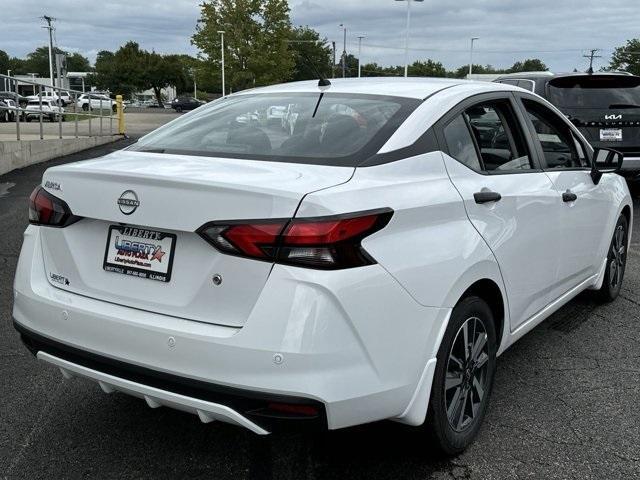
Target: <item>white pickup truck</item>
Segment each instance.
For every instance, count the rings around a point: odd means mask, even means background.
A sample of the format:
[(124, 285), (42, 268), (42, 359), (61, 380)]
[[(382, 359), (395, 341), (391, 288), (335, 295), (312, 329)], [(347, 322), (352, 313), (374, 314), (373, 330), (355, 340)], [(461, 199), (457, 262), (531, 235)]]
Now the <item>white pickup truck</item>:
[(65, 121), (64, 108), (60, 107), (55, 100), (43, 99), (42, 100), (42, 110), (40, 107), (40, 100), (29, 100), (24, 113), (26, 121), (29, 122), (33, 119), (39, 117), (41, 113), (43, 117), (52, 122), (58, 120)]

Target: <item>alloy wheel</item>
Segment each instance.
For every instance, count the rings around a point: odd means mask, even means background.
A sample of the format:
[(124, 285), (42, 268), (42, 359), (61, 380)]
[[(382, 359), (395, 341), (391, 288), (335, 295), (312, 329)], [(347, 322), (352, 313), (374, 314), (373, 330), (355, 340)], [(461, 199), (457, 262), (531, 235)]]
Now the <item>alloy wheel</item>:
[(449, 353), (445, 381), (444, 394), (448, 420), (452, 429), (458, 432), (465, 430), (473, 424), (478, 415), (486, 396), (488, 377), (487, 365), (489, 358), (488, 337), (485, 325), (482, 320), (476, 317), (471, 317), (465, 321), (456, 334)]
[(626, 232), (623, 225), (618, 225), (615, 232), (611, 247), (611, 251), (609, 267), (609, 276), (610, 286), (615, 289), (621, 284), (625, 266), (626, 250)]

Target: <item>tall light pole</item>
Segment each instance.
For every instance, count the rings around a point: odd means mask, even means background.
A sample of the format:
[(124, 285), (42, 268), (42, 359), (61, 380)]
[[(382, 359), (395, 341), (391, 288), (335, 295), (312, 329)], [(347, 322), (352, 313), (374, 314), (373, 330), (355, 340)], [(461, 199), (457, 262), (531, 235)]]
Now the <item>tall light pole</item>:
[[(224, 37), (225, 31), (217, 31), (221, 36), (221, 70), (222, 90), (222, 94), (223, 98), (226, 94), (225, 85), (225, 67), (224, 44)], [(195, 85), (195, 80), (194, 83)]]
[(54, 82), (53, 71), (53, 56), (52, 52), (53, 48), (52, 32), (54, 28), (52, 25), (52, 21), (56, 19), (46, 15), (41, 18), (47, 22), (47, 26), (43, 26), (42, 28), (48, 29), (49, 35), (49, 63), (50, 77), (51, 87), (55, 86)]
[(341, 23), (339, 26), (342, 27), (343, 31), (343, 42), (342, 63), (342, 77), (345, 78), (346, 76), (346, 59), (347, 55), (346, 50), (346, 39), (347, 29), (345, 25)]
[(333, 61), (331, 70), (332, 74), (332, 79), (336, 78), (335, 77), (335, 73), (336, 47), (336, 42), (334, 41), (332, 41), (332, 51)]
[(473, 62), (473, 51), (474, 41), (479, 39), (479, 37), (473, 37), (471, 38), (470, 51), (469, 70), (469, 78), (472, 74)]
[(405, 38), (404, 57), (404, 61), (405, 65), (404, 70), (404, 77), (408, 77), (408, 50), (410, 26), (411, 12), (411, 5), (412, 1), (415, 2), (422, 2), (425, 0), (395, 0), (398, 1), (407, 1), (407, 12), (406, 23)]
[(364, 36), (358, 36), (358, 78), (362, 77), (361, 76), (361, 47), (362, 39), (366, 37)]

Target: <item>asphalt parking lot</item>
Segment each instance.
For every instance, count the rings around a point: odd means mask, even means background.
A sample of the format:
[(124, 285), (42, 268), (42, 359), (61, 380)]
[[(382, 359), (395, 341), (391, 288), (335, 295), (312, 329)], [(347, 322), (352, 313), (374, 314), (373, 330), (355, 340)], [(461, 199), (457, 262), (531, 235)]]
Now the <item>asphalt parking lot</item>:
[(48, 165), (91, 157), (125, 146), (127, 140), (0, 176), (0, 414), (0, 478), (121, 478), (310, 479), (534, 479), (549, 478), (578, 479), (640, 479), (640, 342), (640, 233), (634, 232), (622, 294), (612, 305), (597, 305), (585, 293), (540, 325), (501, 357), (488, 417), (477, 441), (465, 453), (451, 460), (434, 457), (419, 430), (387, 422), (320, 434), (293, 434), (259, 437), (247, 431), (221, 423), (201, 424), (197, 417), (164, 408), (152, 410), (142, 401), (122, 394), (105, 395), (95, 383), (77, 379), (66, 382), (55, 368), (39, 363), (25, 350), (11, 324), (12, 281), (27, 219), (27, 198)]

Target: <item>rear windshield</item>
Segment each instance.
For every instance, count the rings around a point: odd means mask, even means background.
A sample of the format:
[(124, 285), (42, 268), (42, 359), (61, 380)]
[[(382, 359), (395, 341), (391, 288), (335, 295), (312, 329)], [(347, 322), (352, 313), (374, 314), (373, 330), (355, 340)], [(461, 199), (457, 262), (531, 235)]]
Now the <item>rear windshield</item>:
[(590, 75), (588, 76), (570, 76), (553, 79), (549, 83), (549, 100), (554, 104), (561, 107), (580, 108), (612, 109), (621, 108), (640, 108), (640, 77), (620, 75)]
[(282, 93), (278, 94), (242, 94), (217, 101), (177, 120), (144, 137), (130, 148), (130, 150), (211, 156), (217, 157), (334, 165), (354, 166), (375, 153), (421, 101), (389, 96), (319, 93)]

